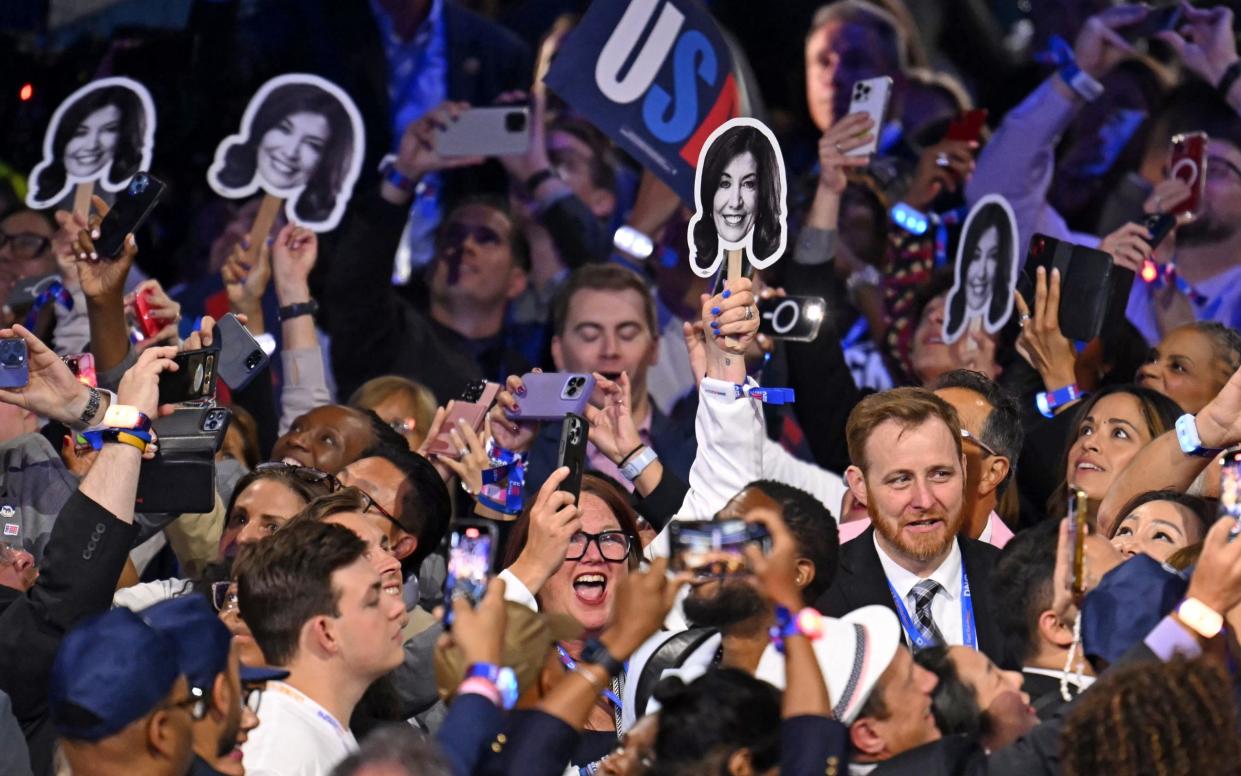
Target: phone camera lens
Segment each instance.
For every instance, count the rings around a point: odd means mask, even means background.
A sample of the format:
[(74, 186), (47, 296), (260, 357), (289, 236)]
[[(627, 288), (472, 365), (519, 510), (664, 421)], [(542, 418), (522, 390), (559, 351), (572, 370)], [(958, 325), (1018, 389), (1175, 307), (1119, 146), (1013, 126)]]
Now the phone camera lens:
[(252, 370), (258, 366), (262, 359), (262, 352), (255, 350), (246, 359), (245, 364), (248, 370)]
[(16, 368), (21, 366), (25, 360), (25, 355), (18, 343), (10, 341), (5, 343), (2, 349), (0, 349), (0, 365), (9, 368)]
[(525, 113), (518, 111), (505, 114), (505, 128), (507, 132), (512, 133), (524, 132), (526, 128), (527, 118)]
[(133, 196), (142, 194), (149, 187), (149, 177), (144, 173), (137, 173), (131, 181), (129, 188), (129, 194)]

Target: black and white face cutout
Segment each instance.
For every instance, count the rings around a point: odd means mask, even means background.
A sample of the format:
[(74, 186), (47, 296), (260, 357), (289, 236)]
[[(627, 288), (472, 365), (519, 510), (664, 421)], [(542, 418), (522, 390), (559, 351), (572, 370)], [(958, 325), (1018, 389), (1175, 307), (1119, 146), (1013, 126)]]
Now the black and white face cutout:
[(761, 269), (771, 265), (784, 253), (787, 237), (785, 193), (787, 189), (785, 170), (779, 146), (772, 132), (762, 123), (750, 118), (735, 118), (718, 127), (708, 138), (699, 157), (695, 181), (696, 212), (689, 224), (690, 267), (699, 277), (709, 278), (716, 274), (723, 260), (725, 250), (744, 249), (752, 267)]
[(1011, 315), (1018, 271), (1016, 224), (1009, 202), (999, 195), (987, 195), (978, 202), (967, 216), (959, 243), (954, 271), (954, 284), (947, 296), (943, 336), (945, 342), (951, 344), (961, 336), (971, 321), (975, 321), (989, 333), (994, 334), (1003, 327)]
[(128, 78), (112, 77), (92, 82), (74, 92), (62, 102), (53, 115), (45, 134), (42, 159), (31, 172), (27, 206), (36, 209), (51, 207), (63, 200), (77, 184), (95, 182), (109, 192), (121, 191), (136, 172), (149, 169), (153, 152), (156, 113), (151, 97), (145, 86)]
[(310, 74), (285, 74), (265, 83), (250, 101), (244, 114), (240, 133), (227, 137), (219, 146), (208, 174), (208, 182), (219, 195), (229, 198), (247, 198), (260, 190), (284, 200), (287, 219), (319, 232), (329, 231), (338, 225), (361, 168), (364, 151), (364, 127), (354, 102), (335, 84)]

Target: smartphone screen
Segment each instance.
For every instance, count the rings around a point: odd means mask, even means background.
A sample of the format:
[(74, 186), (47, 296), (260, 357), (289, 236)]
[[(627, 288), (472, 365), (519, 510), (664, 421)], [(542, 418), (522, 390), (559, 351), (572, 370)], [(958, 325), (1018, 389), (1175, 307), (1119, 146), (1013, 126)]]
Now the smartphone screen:
[(1233, 520), (1234, 524), (1229, 533), (1229, 541), (1233, 541), (1241, 532), (1241, 451), (1233, 450), (1225, 454), (1222, 462), (1218, 514), (1220, 518), (1228, 517)]
[(97, 388), (98, 384), (93, 354), (89, 353), (62, 356), (62, 361), (68, 366), (77, 380), (87, 386)]
[(1169, 175), (1185, 182), (1190, 188), (1190, 196), (1178, 206), (1177, 213), (1195, 216), (1200, 213), (1203, 201), (1207, 176), (1207, 154), (1208, 136), (1201, 131), (1173, 136), (1169, 164)]
[(1070, 587), (1073, 594), (1079, 596), (1085, 594), (1085, 542), (1088, 532), (1088, 528), (1085, 522), (1087, 502), (1088, 498), (1084, 491), (1072, 487), (1069, 493), (1068, 512), (1070, 541), (1072, 546), (1072, 558)]
[(450, 534), (445, 595), (444, 618), (445, 624), (450, 626), (452, 622), (452, 601), (458, 598), (467, 598), (472, 606), (477, 606), (485, 594), (490, 575), (495, 541), (492, 527), (477, 521), (461, 521)]
[(723, 577), (749, 573), (749, 563), (744, 553), (746, 547), (756, 543), (764, 553), (770, 551), (770, 536), (762, 526), (751, 524), (739, 519), (724, 519), (708, 521), (674, 521), (669, 524), (671, 554), (670, 571), (690, 571), (696, 576)]

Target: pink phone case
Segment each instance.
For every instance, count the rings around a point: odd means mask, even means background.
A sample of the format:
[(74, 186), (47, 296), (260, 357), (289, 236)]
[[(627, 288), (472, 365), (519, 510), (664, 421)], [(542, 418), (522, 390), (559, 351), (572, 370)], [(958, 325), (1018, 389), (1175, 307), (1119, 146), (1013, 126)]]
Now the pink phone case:
[(450, 430), (458, 427), (458, 421), (463, 419), (476, 432), (480, 432), (483, 428), (486, 415), (502, 387), (497, 384), (488, 382), (477, 402), (455, 401), (451, 410), (446, 417), (436, 438), (432, 441), (427, 450), (428, 454), (437, 454), (447, 457), (458, 458), (462, 457), (461, 450), (451, 441)]
[(515, 413), (506, 410), (506, 416), (515, 420), (560, 420), (570, 413), (582, 415), (595, 387), (593, 375), (569, 373), (529, 373), (522, 376), (526, 394), (517, 398), (519, 411)]

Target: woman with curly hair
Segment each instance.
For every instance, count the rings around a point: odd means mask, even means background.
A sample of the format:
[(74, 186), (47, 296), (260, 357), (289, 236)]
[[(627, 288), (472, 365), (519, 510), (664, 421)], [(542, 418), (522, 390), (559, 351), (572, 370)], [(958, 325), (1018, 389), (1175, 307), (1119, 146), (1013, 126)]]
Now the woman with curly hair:
[(1206, 660), (1186, 661), (1178, 659), (1166, 664), (1145, 662), (1123, 665), (1108, 672), (1084, 695), (1066, 721), (1061, 738), (1060, 763), (1064, 776), (1119, 776), (1191, 774), (1241, 774), (1241, 741), (1238, 737), (1238, 715), (1230, 677), (1220, 667)]

